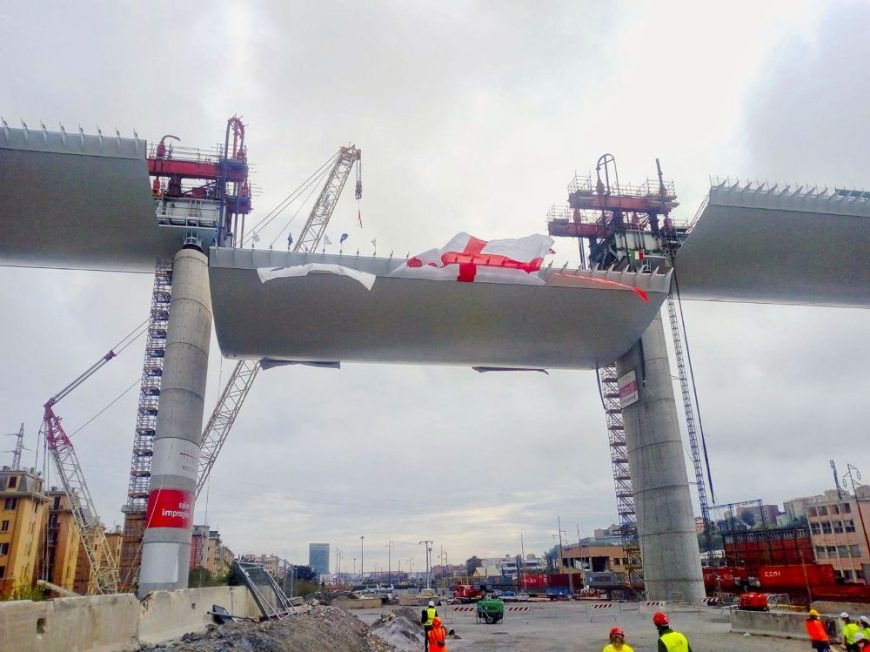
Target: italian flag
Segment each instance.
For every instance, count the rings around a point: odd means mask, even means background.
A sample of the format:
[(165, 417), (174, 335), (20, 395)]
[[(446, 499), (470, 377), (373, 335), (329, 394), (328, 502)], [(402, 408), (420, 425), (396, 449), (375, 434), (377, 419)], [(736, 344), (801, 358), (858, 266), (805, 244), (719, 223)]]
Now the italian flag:
[(632, 250), (629, 252), (630, 260), (633, 262), (641, 262), (644, 258), (644, 250)]

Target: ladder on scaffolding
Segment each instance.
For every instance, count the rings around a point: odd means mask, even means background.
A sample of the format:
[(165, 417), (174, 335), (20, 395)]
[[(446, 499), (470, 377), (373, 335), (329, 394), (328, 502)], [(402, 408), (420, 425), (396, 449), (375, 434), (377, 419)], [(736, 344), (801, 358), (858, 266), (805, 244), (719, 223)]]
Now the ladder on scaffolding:
[(628, 456), (621, 402), (619, 395), (617, 364), (613, 362), (597, 370), (600, 394), (605, 412), (612, 468), (616, 495), (621, 537), (627, 561), (626, 572), (628, 585), (633, 588), (643, 582), (643, 568), (638, 536), (636, 509)]
[(151, 472), (156, 431), (172, 288), (172, 262), (157, 261), (155, 270), (146, 343), (140, 387), (129, 479), (127, 501), (123, 508), (125, 515), (125, 531), (121, 559), (121, 572), (122, 588), (131, 590), (138, 569), (145, 515), (150, 488)]

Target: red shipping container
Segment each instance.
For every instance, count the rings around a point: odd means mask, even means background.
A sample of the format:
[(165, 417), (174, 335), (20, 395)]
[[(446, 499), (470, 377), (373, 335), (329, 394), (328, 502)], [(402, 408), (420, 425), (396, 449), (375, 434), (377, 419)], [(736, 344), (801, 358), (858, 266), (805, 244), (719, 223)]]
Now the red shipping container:
[(835, 585), (836, 581), (833, 567), (828, 564), (803, 564), (785, 566), (781, 565), (761, 566), (757, 575), (762, 588), (767, 591), (805, 590), (808, 584), (812, 587)]
[(544, 589), (548, 586), (547, 575), (541, 574), (524, 574), (522, 577), (521, 585), (524, 590)]

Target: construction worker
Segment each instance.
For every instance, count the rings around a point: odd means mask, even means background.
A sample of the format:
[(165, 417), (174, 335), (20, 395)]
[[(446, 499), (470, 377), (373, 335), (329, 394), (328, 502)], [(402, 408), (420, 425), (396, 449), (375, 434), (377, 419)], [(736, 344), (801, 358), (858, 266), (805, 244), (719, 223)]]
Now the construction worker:
[(428, 635), (433, 626), (434, 619), (438, 616), (434, 601), (430, 600), (426, 608), (421, 611), (421, 624), (424, 630), (424, 652), (429, 651)]
[(431, 629), (427, 632), (428, 652), (447, 652), (446, 637), (447, 639), (447, 631), (442, 625), (440, 617), (436, 616), (433, 619)]
[(854, 643), (857, 650), (863, 652), (870, 649), (870, 641), (864, 635), (862, 631), (860, 631), (855, 634), (854, 639)]
[(860, 627), (863, 627), (862, 632), (863, 636), (866, 641), (870, 642), (870, 619), (866, 616), (861, 616), (859, 619)]
[(843, 612), (839, 615), (842, 622), (842, 634), (846, 652), (857, 652), (859, 649), (855, 642), (855, 635), (860, 632), (861, 629), (857, 623), (853, 622), (847, 612)]
[(814, 609), (810, 609), (807, 620), (805, 622), (805, 628), (810, 639), (812, 648), (821, 652), (830, 652), (830, 643), (828, 635), (823, 622), (821, 621), (819, 612)]
[(693, 652), (687, 639), (682, 633), (672, 630), (669, 625), (669, 617), (663, 612), (656, 612), (653, 617), (653, 622), (658, 631), (659, 636), (657, 648), (658, 652)]
[(625, 643), (625, 638), (623, 630), (618, 627), (613, 627), (609, 633), (609, 644), (603, 648), (602, 652), (634, 652), (632, 647)]

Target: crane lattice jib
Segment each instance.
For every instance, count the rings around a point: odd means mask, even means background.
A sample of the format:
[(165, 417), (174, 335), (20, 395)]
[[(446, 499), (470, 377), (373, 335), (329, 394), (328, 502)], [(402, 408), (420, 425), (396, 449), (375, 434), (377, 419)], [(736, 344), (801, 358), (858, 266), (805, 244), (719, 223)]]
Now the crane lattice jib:
[(315, 251), (320, 242), (353, 166), (357, 162), (361, 160), (361, 151), (353, 146), (341, 147), (326, 182), (303, 228), (300, 237), (292, 251), (299, 251), (310, 252)]
[(70, 502), (72, 514), (81, 535), (81, 540), (93, 573), (96, 590), (100, 593), (117, 593), (120, 582), (118, 566), (106, 539), (104, 530), (99, 520), (95, 506), (72, 443), (64, 431), (59, 418), (54, 414), (51, 405), (46, 405), (42, 429), (42, 434), (54, 460), (66, 494)]
[(635, 586), (643, 577), (642, 561), (638, 537), (636, 509), (628, 456), (621, 402), (619, 395), (617, 364), (612, 363), (598, 369), (598, 375), (601, 397), (605, 410), (607, 430), (611, 456), (611, 460), (620, 526), (621, 538), (627, 561), (627, 579), (629, 586)]
[(694, 470), (701, 514), (706, 530), (710, 524), (710, 516), (703, 463), (700, 455), (699, 440), (694, 408), (691, 396), (682, 344), (682, 334), (673, 295), (669, 295), (667, 299), (668, 312), (672, 331), (672, 336), (685, 415), (686, 425)]
[(203, 432), (201, 443), (198, 478), (196, 490), (197, 499), (210, 473), (216, 459), (255, 379), (261, 367), (259, 361), (251, 360), (241, 360), (237, 364), (232, 373)]
[[(261, 367), (260, 361), (242, 360), (235, 366), (202, 433), (196, 495), (197, 499), (206, 482), (218, 455), (244, 403), (248, 393)], [(340, 148), (323, 188), (304, 226), (293, 251), (313, 252), (318, 247), (354, 164), (361, 160), (361, 150), (352, 146)], [(362, 187), (358, 181), (356, 193), (358, 199)]]

